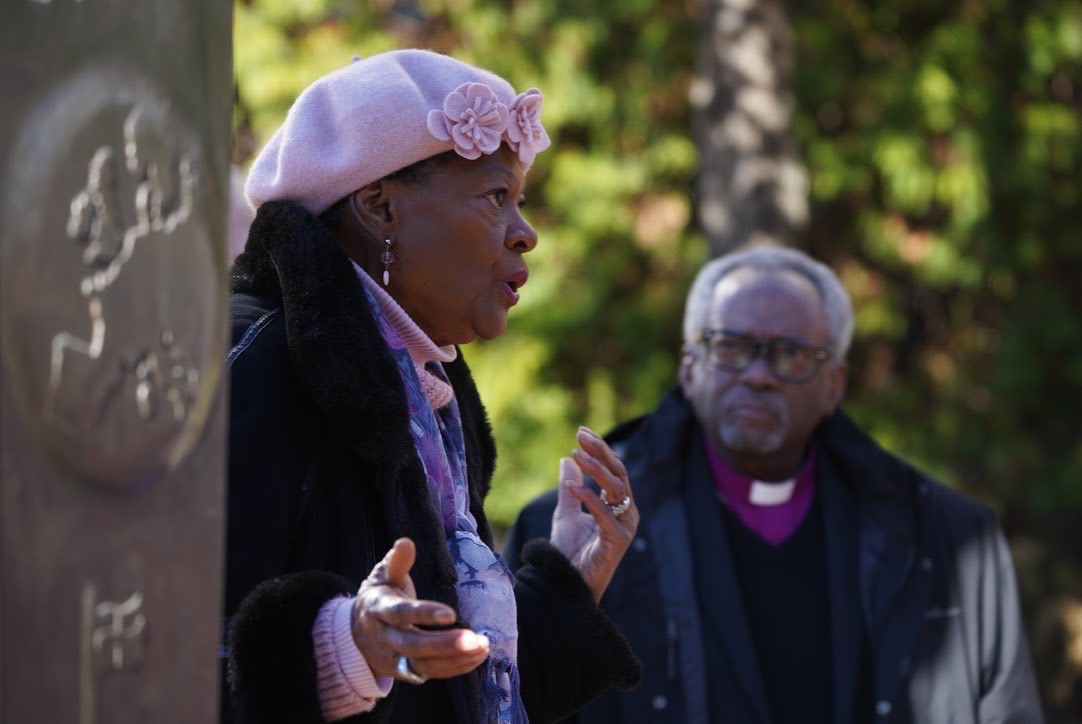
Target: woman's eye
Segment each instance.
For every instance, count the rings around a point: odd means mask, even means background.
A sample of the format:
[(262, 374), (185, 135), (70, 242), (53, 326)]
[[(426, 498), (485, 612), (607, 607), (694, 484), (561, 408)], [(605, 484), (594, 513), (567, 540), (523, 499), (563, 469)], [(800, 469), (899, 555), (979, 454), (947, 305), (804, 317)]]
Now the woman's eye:
[(508, 193), (506, 189), (500, 189), (488, 193), (487, 196), (495, 208), (499, 209), (503, 208)]

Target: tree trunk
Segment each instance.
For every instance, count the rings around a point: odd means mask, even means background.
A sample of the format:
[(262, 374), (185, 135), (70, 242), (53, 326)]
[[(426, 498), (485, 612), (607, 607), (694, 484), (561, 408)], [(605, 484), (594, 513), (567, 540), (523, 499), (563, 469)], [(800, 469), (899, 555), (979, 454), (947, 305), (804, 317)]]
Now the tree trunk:
[(704, 17), (696, 77), (691, 90), (693, 134), (700, 151), (700, 168), (696, 186), (698, 218), (714, 257), (744, 244), (766, 242), (794, 244), (808, 217), (808, 176), (798, 157), (791, 126), (794, 102), (790, 87), (794, 56), (794, 44), (782, 0), (703, 0)]

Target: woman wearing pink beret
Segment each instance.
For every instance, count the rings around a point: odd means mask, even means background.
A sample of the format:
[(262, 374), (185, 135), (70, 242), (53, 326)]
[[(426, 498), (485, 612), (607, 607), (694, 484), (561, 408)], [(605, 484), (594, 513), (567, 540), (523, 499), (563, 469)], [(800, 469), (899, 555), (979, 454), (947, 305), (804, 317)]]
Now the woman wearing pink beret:
[[(231, 271), (231, 403), (223, 722), (548, 722), (565, 716), (608, 687), (633, 687), (640, 675), (640, 663), (597, 604), (637, 529), (638, 514), (624, 467), (598, 435), (582, 427), (572, 457), (559, 462), (560, 498), (551, 538), (527, 545), (517, 577), (497, 554), (482, 504), (496, 463), (494, 444), (483, 405), (456, 345), (500, 336), (528, 278), (526, 256), (539, 241), (522, 214), (526, 174), (535, 156), (550, 145), (541, 121), (542, 94), (534, 87), (521, 93), (493, 74), (431, 51), (403, 50), (372, 56), (318, 79), (301, 94), (250, 170), (245, 194), (256, 211), (246, 246)], [(600, 483), (602, 496), (581, 484), (584, 472)]]

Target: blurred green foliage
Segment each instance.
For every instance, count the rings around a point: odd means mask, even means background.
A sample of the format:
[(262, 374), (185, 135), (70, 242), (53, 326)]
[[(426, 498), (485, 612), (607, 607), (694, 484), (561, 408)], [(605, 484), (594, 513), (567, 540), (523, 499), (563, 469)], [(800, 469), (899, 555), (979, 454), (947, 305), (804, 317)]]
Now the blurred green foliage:
[(859, 308), (850, 408), (888, 444), (995, 504), (1011, 524), (1027, 529), (1038, 517), (1082, 511), (1082, 439), (1072, 410), (1081, 402), (1082, 216), (1079, 212), (1082, 158), (1079, 128), (1082, 93), (1082, 4), (1075, 2), (974, 2), (938, 7), (900, 2), (870, 5), (834, 0), (802, 4), (792, 18), (802, 58), (795, 81), (801, 114), (797, 132), (812, 174), (813, 220), (807, 237), (809, 249), (843, 273)]
[[(1042, 636), (1053, 640), (1064, 632), (1043, 618), (1073, 601), (1075, 617), (1082, 617), (1082, 436), (1076, 416), (1082, 403), (1082, 2), (982, 0), (940, 4), (899, 1), (811, 0), (788, 6), (797, 44), (795, 134), (811, 176), (812, 218), (803, 246), (836, 269), (853, 296), (858, 315), (846, 406), (884, 445), (997, 508), (1014, 546), (1051, 718), (1082, 706), (1082, 660), (1042, 653)], [(557, 458), (570, 452), (577, 424), (604, 430), (620, 419), (648, 411), (675, 378), (684, 292), (707, 251), (694, 223), (696, 150), (689, 139), (689, 89), (699, 37), (699, 3), (688, 0), (367, 0), (252, 0), (235, 5), (238, 160), (273, 131), (294, 96), (312, 79), (361, 55), (410, 44), (445, 51), (499, 72), (521, 90), (534, 84), (546, 92), (544, 118), (555, 148), (539, 157), (531, 173), (527, 213), (543, 239), (530, 259), (532, 276), (503, 338), (466, 347), (496, 432), (501, 457), (488, 509), (497, 526), (507, 525), (525, 500), (556, 483)]]

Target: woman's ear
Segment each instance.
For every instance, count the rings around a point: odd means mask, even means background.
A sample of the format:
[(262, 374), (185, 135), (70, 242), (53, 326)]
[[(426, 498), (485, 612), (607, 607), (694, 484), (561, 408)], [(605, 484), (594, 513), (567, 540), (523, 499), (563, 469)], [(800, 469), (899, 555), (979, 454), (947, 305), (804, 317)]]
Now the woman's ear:
[(349, 208), (345, 214), (340, 215), (332, 232), (347, 255), (353, 260), (371, 273), (375, 273), (375, 268), (369, 268), (369, 263), (375, 264), (374, 260), (379, 253), (371, 254), (372, 244), (381, 244), (383, 239), (393, 238), (392, 228), (393, 224), (383, 181), (375, 181), (348, 195), (344, 201)]
[(393, 221), (393, 216), (387, 193), (388, 189), (383, 180), (377, 180), (352, 193), (350, 200), (353, 216), (363, 230), (367, 232), (372, 238), (381, 239), (388, 236), (388, 230)]

